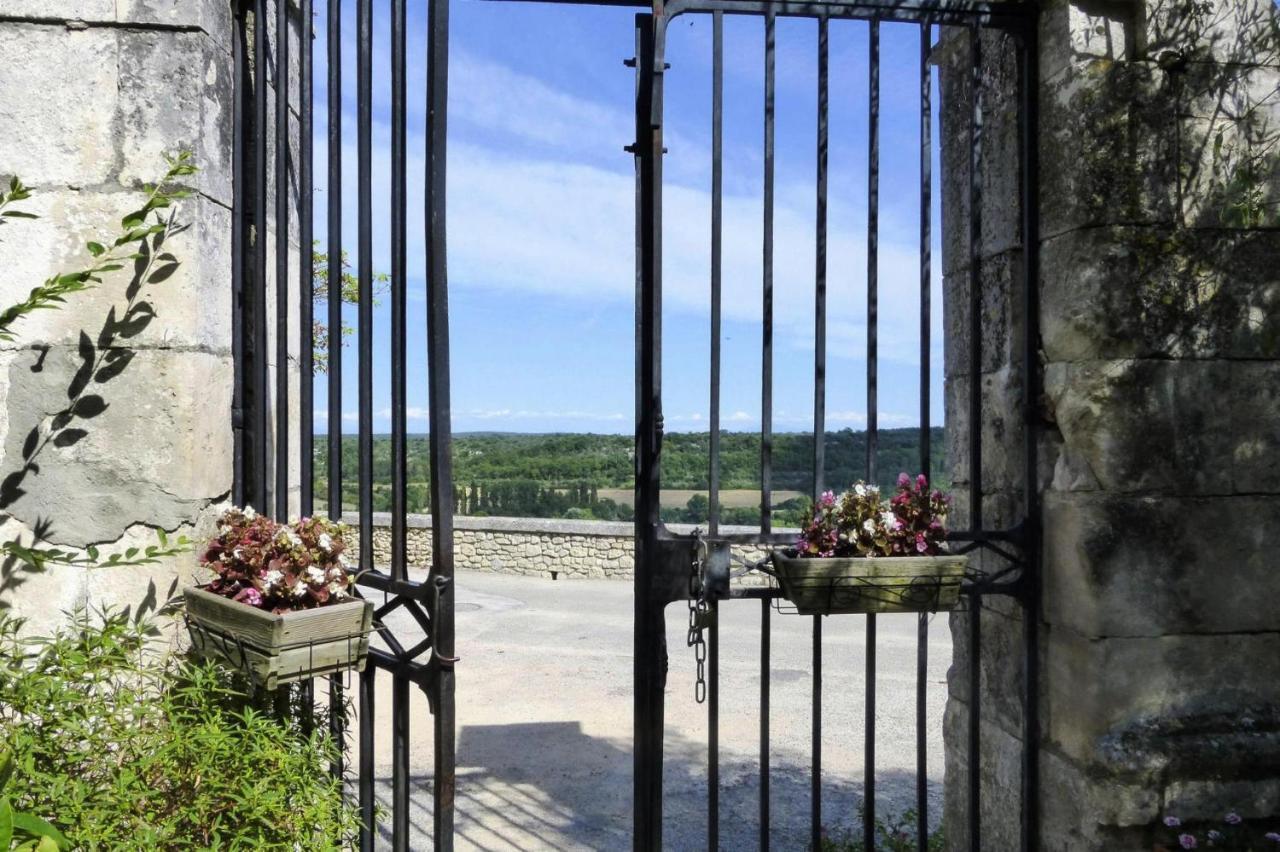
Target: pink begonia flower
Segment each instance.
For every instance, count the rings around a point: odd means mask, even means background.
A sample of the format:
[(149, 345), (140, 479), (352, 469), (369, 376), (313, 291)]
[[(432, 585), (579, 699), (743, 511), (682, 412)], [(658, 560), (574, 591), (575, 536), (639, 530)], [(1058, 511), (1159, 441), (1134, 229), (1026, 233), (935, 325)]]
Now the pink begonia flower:
[(1167, 816), (1163, 818), (1163, 824), (1167, 827), (1171, 828), (1180, 826), (1182, 824), (1180, 819), (1175, 816)]
[(1195, 849), (1199, 845), (1197, 840), (1192, 834), (1181, 834), (1179, 837), (1179, 843), (1183, 849)]
[(927, 477), (922, 473), (916, 477), (916, 486), (918, 491), (922, 492), (926, 491), (928, 483)]
[(255, 587), (247, 587), (236, 594), (233, 600), (255, 607), (260, 607), (263, 601), (261, 594)]
[(898, 487), (902, 488), (909, 487), (910, 483), (910, 478), (908, 474), (904, 472), (899, 474), (897, 481)]
[(833, 507), (836, 503), (836, 498), (833, 491), (826, 491), (821, 495), (820, 504), (824, 507)]
[(1240, 824), (1243, 820), (1239, 814), (1235, 812), (1230, 812), (1225, 816), (1224, 820), (1227, 824), (1234, 825)]

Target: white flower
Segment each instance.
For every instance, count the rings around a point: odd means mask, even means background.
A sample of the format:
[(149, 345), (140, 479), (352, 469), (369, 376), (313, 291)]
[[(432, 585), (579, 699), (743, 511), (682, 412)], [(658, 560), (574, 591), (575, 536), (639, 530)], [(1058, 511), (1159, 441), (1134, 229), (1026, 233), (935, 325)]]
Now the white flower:
[(323, 583), (326, 578), (324, 571), (313, 565), (307, 568), (305, 572), (305, 578), (310, 582), (316, 584)]
[(900, 528), (901, 524), (894, 513), (891, 511), (886, 511), (881, 514), (881, 520), (885, 527), (891, 530), (896, 530)]
[(328, 585), (328, 590), (331, 595), (336, 598), (342, 598), (346, 596), (345, 585), (337, 582), (333, 582)]
[(854, 491), (857, 497), (865, 497), (867, 493), (867, 488), (862, 482), (858, 482), (854, 487)]
[(282, 572), (276, 569), (271, 569), (262, 576), (263, 590), (267, 591), (282, 581), (284, 576)]
[(246, 505), (242, 513), (244, 517), (248, 520), (252, 520), (256, 518), (257, 514), (254, 509), (250, 505)]
[(873, 519), (867, 518), (864, 522), (862, 526), (867, 533), (874, 534), (876, 530), (875, 523)]
[(304, 597), (308, 592), (308, 588), (306, 584), (302, 582), (297, 582), (290, 591), (293, 597), (298, 598)]
[(230, 532), (231, 529), (229, 525), (225, 524), (220, 524), (218, 530), (220, 535), (224, 535)]
[(338, 564), (344, 567), (348, 567), (348, 562), (346, 561), (346, 557), (345, 553), (338, 554)]
[(242, 560), (245, 559), (243, 549), (237, 546), (232, 552), (233, 557), (238, 560)]
[(332, 549), (332, 538), (326, 533), (321, 533), (318, 540), (319, 547), (326, 552), (330, 552)]

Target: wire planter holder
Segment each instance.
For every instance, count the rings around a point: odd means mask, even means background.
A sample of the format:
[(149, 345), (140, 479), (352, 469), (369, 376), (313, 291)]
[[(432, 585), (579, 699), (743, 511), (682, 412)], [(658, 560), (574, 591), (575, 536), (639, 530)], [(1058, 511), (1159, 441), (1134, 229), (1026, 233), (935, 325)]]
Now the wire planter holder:
[(948, 611), (960, 608), (961, 586), (966, 577), (968, 556), (952, 554), (912, 557), (849, 557), (829, 558), (796, 556), (793, 551), (775, 550), (769, 559), (755, 566), (776, 581), (785, 599), (802, 615), (813, 615), (924, 612)]
[(194, 653), (201, 658), (218, 661), (243, 675), (251, 691), (260, 688), (270, 692), (283, 684), (351, 671), (363, 672), (367, 660), (373, 611), (372, 603), (359, 599), (318, 608), (275, 614), (234, 601), (197, 587), (185, 589), (186, 607), (184, 617)]

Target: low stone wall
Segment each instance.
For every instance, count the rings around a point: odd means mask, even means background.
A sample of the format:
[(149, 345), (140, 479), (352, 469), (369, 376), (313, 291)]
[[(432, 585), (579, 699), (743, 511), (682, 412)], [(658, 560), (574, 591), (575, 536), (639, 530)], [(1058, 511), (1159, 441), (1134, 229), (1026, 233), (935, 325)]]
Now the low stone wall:
[[(634, 576), (634, 526), (630, 523), (582, 520), (460, 516), (455, 518), (455, 567), (459, 569), (532, 576), (610, 579), (628, 579)], [(407, 555), (410, 566), (427, 566), (430, 561), (432, 543), (431, 518), (427, 515), (409, 515), (407, 521)], [(391, 518), (389, 513), (374, 513), (373, 544), (375, 563), (383, 565), (390, 562)], [(735, 556), (747, 562), (762, 559), (766, 552), (758, 548), (734, 547)], [(350, 513), (343, 518), (352, 530), (350, 547), (354, 550), (359, 542), (358, 516)], [(723, 526), (723, 533), (750, 533), (757, 530), (753, 527)], [(673, 532), (691, 533), (695, 527), (688, 525), (671, 525)]]

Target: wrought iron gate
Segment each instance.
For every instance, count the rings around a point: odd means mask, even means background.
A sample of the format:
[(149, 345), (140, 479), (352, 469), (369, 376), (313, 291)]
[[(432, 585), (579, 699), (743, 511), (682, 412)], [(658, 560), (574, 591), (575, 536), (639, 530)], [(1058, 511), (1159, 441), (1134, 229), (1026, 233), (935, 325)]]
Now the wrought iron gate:
[[(982, 523), (982, 429), (969, 430), (970, 525), (950, 537), (961, 549), (986, 551), (1006, 561), (1007, 569), (969, 581), (968, 653), (976, 660), (982, 639), (979, 603), (985, 595), (1008, 595), (1024, 607), (1022, 846), (1033, 849), (1038, 835), (1037, 625), (1039, 532), (1036, 524), (1037, 271), (1035, 3), (946, 0), (653, 0), (651, 12), (636, 15), (636, 549), (634, 668), (634, 847), (661, 849), (666, 606), (698, 597), (694, 632), (705, 631), (708, 746), (707, 844), (719, 846), (719, 607), (739, 598), (760, 601), (760, 842), (768, 849), (770, 822), (770, 624), (777, 590), (729, 588), (727, 553), (731, 544), (768, 546), (790, 539), (772, 530), (773, 277), (775, 25), (780, 16), (813, 18), (819, 26), (815, 268), (814, 496), (824, 487), (828, 32), (831, 20), (864, 20), (870, 34), (867, 356), (868, 478), (876, 476), (879, 27), (882, 21), (914, 23), (920, 30), (921, 217), (920, 222), (921, 470), (929, 471), (929, 395), (931, 196), (930, 51), (935, 26), (968, 29), (973, 92), (983, 75), (980, 29), (999, 29), (1015, 36), (1019, 62), (1018, 123), (1020, 144), (1023, 488), (1020, 522), (994, 530)], [(412, 579), (406, 559), (406, 246), (406, 0), (391, 0), (391, 371), (392, 520), (390, 565), (374, 565), (373, 545), (372, 81), (374, 0), (346, 0), (356, 13), (358, 352), (359, 389), (358, 502), (360, 589), (382, 600), (376, 618), (404, 609), (422, 631), (411, 644), (382, 624), (369, 669), (359, 677), (355, 784), (365, 825), (360, 848), (373, 849), (375, 837), (375, 686), (379, 677), (392, 679), (392, 785), (389, 832), (394, 849), (410, 848), (410, 685), (417, 685), (430, 699), (434, 761), (432, 838), (436, 849), (452, 849), (455, 752), (452, 499), (445, 196), (449, 0), (429, 0), (427, 25), (426, 292), (433, 556), (427, 578)], [(331, 283), (342, 277), (342, 0), (298, 0), (295, 22), (285, 1), (237, 0), (236, 13), (233, 251), (236, 476), (234, 498), (279, 515), (313, 512), (312, 382), (313, 50), (310, 25), (314, 11), (324, 12), (327, 92), (327, 273)], [(708, 572), (691, 591), (689, 572), (701, 543), (667, 530), (659, 517), (663, 428), (661, 374), (663, 92), (668, 25), (682, 14), (709, 15), (713, 25), (710, 425)], [(759, 534), (725, 535), (719, 525), (724, 15), (758, 15), (765, 26), (764, 194), (761, 472), (762, 510)], [(982, 368), (981, 212), (982, 100), (975, 94), (969, 131), (969, 370), (976, 377)], [(342, 517), (342, 302), (328, 300), (327, 514)], [(866, 616), (866, 713), (863, 819), (867, 848), (874, 848), (876, 615)], [(967, 825), (969, 847), (980, 849), (980, 665), (969, 666)], [(919, 617), (916, 686), (918, 833), (922, 851), (928, 819), (925, 715), (928, 620)], [(820, 842), (822, 747), (822, 620), (813, 617), (812, 844)], [(298, 156), (290, 154), (290, 28), (298, 24)], [(980, 382), (970, 382), (968, 422), (982, 422)], [(341, 681), (328, 683), (330, 707), (346, 702)], [(293, 357), (302, 380), (292, 401), (289, 363)], [(607, 5), (651, 6), (641, 0), (598, 0)], [(334, 733), (345, 737), (340, 712), (330, 714)], [(297, 241), (290, 240), (291, 209), (296, 210)], [(290, 271), (302, 285), (290, 294)]]
[[(1036, 4), (944, 0), (818, 0), (818, 2), (767, 2), (767, 0), (655, 0), (652, 13), (636, 15), (636, 146), (637, 173), (636, 579), (635, 584), (634, 848), (658, 850), (662, 847), (664, 690), (667, 666), (665, 607), (697, 596), (689, 641), (697, 653), (700, 678), (705, 660), (708, 742), (707, 848), (719, 848), (719, 604), (735, 599), (760, 599), (759, 847), (767, 849), (770, 842), (769, 781), (771, 605), (781, 594), (777, 589), (729, 588), (728, 548), (733, 545), (790, 544), (794, 537), (772, 532), (771, 504), (776, 20), (784, 16), (816, 19), (817, 105), (813, 498), (824, 491), (829, 63), (828, 32), (831, 21), (864, 20), (869, 30), (869, 174), (867, 199), (867, 480), (876, 479), (878, 336), (879, 82), (881, 21), (913, 23), (920, 27), (920, 470), (930, 472), (931, 52), (934, 26), (968, 29), (972, 112), (968, 128), (969, 527), (948, 536), (962, 552), (981, 550), (1004, 561), (1003, 570), (976, 573), (966, 581), (970, 709), (967, 728), (967, 845), (981, 849), (981, 598), (1009, 595), (1023, 606), (1024, 682), (1021, 847), (1035, 848), (1038, 832), (1037, 603), (1039, 546), (1036, 505), (1037, 308)], [(712, 18), (709, 533), (706, 539), (673, 534), (660, 521), (662, 459), (662, 168), (666, 63), (669, 24), (679, 15), (701, 14)], [(724, 15), (750, 15), (764, 18), (761, 513), (759, 534), (727, 535), (719, 533)], [(1024, 448), (1021, 519), (1004, 529), (983, 526), (982, 384), (982, 74), (981, 30), (1002, 29), (1015, 39), (1019, 76), (1018, 125), (1020, 170), (1022, 435)], [(877, 615), (865, 615), (864, 848), (875, 849), (875, 697)], [(812, 616), (812, 766), (810, 848), (821, 848), (821, 810), (823, 641), (821, 616)], [(920, 614), (916, 674), (916, 812), (918, 849), (927, 849), (926, 702), (928, 615)], [(704, 559), (702, 576), (690, 581), (690, 565), (708, 547), (717, 558)]]

